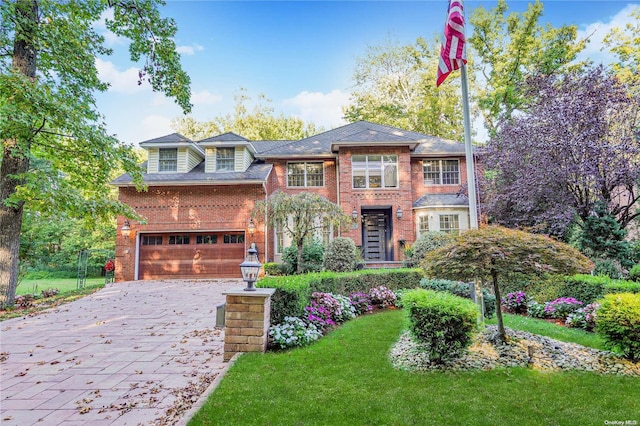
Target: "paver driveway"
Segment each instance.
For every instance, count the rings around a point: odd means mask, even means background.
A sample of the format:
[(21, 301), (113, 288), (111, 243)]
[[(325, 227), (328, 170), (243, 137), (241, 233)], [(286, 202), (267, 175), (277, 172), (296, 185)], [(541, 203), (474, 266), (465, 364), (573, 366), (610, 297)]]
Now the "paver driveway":
[(227, 366), (223, 361), (223, 330), (215, 328), (216, 306), (224, 301), (223, 291), (241, 285), (238, 279), (218, 280), (176, 280), (142, 281), (111, 284), (94, 294), (36, 316), (8, 320), (0, 323), (1, 338), (0, 422), (3, 426), (16, 425), (170, 425), (180, 421), (185, 411)]

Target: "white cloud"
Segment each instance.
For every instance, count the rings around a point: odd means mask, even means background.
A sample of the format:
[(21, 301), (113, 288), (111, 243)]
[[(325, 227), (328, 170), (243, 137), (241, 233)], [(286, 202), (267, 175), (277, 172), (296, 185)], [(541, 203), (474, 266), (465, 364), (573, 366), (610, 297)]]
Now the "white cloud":
[(203, 90), (198, 92), (191, 92), (191, 101), (194, 107), (206, 105), (212, 105), (218, 103), (222, 100), (222, 96), (212, 93), (207, 90)]
[(112, 46), (120, 44), (124, 44), (128, 41), (125, 37), (121, 37), (108, 30), (106, 26), (106, 19), (112, 20), (114, 16), (113, 8), (109, 8), (104, 11), (101, 15), (99, 20), (94, 24), (94, 28), (96, 29), (99, 34), (105, 37), (105, 41), (107, 46)]
[(171, 123), (172, 119), (170, 117), (162, 115), (147, 115), (142, 119), (141, 124), (141, 129), (144, 136), (142, 140), (146, 140), (170, 134), (175, 132), (171, 127)]
[(138, 93), (148, 88), (148, 84), (138, 85), (139, 73), (139, 69), (132, 67), (122, 71), (118, 70), (116, 66), (111, 62), (96, 58), (96, 66), (98, 71), (98, 75), (101, 81), (106, 82), (110, 84), (110, 91), (132, 94), (133, 93)]
[(345, 124), (343, 118), (342, 107), (349, 103), (349, 94), (340, 90), (336, 89), (328, 93), (303, 91), (292, 98), (283, 101), (284, 105), (293, 107), (298, 111), (294, 113), (305, 121), (329, 128), (333, 128)]
[(597, 63), (601, 62), (605, 64), (611, 63), (615, 59), (605, 46), (603, 41), (606, 35), (614, 28), (624, 28), (627, 23), (634, 22), (631, 16), (631, 12), (640, 7), (638, 4), (629, 4), (621, 10), (615, 15), (611, 17), (609, 21), (605, 22), (600, 21), (581, 26), (578, 32), (578, 39), (588, 38), (589, 42), (584, 50), (578, 54), (578, 61), (590, 59)]
[(178, 46), (176, 47), (176, 51), (181, 54), (190, 56), (195, 54), (196, 52), (203, 51), (204, 47), (198, 44), (193, 44), (195, 45), (188, 45)]

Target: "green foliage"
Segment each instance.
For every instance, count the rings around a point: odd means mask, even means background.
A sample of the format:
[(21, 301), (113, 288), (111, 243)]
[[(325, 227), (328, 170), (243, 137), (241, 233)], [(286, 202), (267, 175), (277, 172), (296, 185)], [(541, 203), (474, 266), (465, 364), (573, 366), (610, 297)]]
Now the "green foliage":
[(285, 275), (287, 271), (286, 265), (281, 263), (273, 262), (265, 262), (263, 265), (263, 269), (266, 275), (271, 276), (276, 276)]
[(277, 276), (267, 276), (259, 280), (255, 285), (260, 288), (275, 288), (276, 290), (271, 300), (271, 323), (276, 324), (282, 322), (285, 316), (302, 316), (304, 312), (304, 307), (310, 305), (311, 296), (313, 292), (320, 292), (341, 295), (350, 295), (354, 293), (368, 293), (371, 288), (378, 287), (383, 285), (392, 290), (403, 288), (417, 288), (424, 273), (418, 269), (396, 269), (388, 270), (375, 270), (362, 270), (345, 273), (325, 272), (297, 275)]
[(640, 264), (636, 264), (630, 269), (629, 274), (629, 279), (635, 281), (640, 282)]
[(268, 335), (271, 339), (270, 344), (279, 347), (283, 349), (293, 347), (306, 345), (318, 339), (322, 334), (320, 330), (313, 324), (305, 322), (299, 318), (295, 317), (285, 317), (283, 323), (277, 324), (270, 327)]
[(357, 58), (353, 77), (354, 83), (350, 105), (343, 108), (345, 119), (350, 122), (364, 120), (454, 140), (463, 140), (463, 133), (461, 103), (457, 101), (459, 89), (459, 73), (452, 74), (444, 85), (437, 88), (433, 85), (434, 71), (439, 61), (440, 43), (437, 39), (429, 41), (419, 37), (415, 43), (402, 45), (390, 39), (379, 45), (367, 47), (366, 54)]
[(606, 295), (598, 311), (596, 322), (596, 330), (605, 340), (605, 346), (609, 349), (620, 352), (624, 356), (631, 360), (640, 360), (640, 294), (625, 293)]
[[(467, 298), (471, 298), (471, 284), (457, 281), (438, 279), (433, 279), (423, 278), (420, 282), (420, 287), (429, 290), (448, 292), (460, 297)], [(492, 318), (496, 310), (495, 296), (486, 289), (482, 289), (484, 308), (484, 314), (485, 318)]]
[(471, 343), (473, 333), (477, 327), (477, 310), (475, 305), (470, 301), (448, 293), (419, 289), (404, 292), (402, 303), (408, 315), (410, 331), (416, 340), (424, 344), (430, 361), (436, 363), (445, 363), (459, 357)]
[(595, 266), (593, 272), (594, 275), (606, 276), (615, 279), (623, 277), (622, 271), (622, 267), (619, 261), (612, 259), (600, 259), (595, 262)]
[[(590, 215), (583, 221), (582, 232), (579, 241), (579, 246), (585, 254), (592, 258), (607, 259), (615, 259), (622, 263), (627, 263), (630, 249), (629, 242), (625, 240), (627, 232), (607, 209), (602, 203), (597, 203), (594, 209), (596, 213)], [(615, 278), (619, 278), (619, 272), (610, 261), (603, 269), (603, 274)], [(598, 261), (596, 264), (596, 270), (601, 266)]]
[(288, 275), (298, 273), (321, 272), (323, 265), (324, 247), (320, 241), (314, 239), (309, 243), (303, 245), (302, 252), (302, 261), (299, 263), (298, 256), (298, 251), (297, 247), (288, 247), (283, 250), (282, 258), (283, 264), (283, 271)]
[(312, 123), (306, 123), (296, 116), (274, 115), (274, 109), (270, 105), (272, 101), (263, 94), (259, 95), (252, 111), (248, 111), (246, 104), (252, 100), (246, 89), (242, 88), (234, 94), (235, 106), (235, 113), (222, 116), (218, 116), (209, 121), (201, 122), (196, 121), (192, 116), (180, 117), (173, 120), (172, 126), (175, 131), (193, 140), (199, 140), (224, 133), (232, 132), (251, 140), (297, 140), (321, 133), (325, 129), (316, 126)]
[(618, 280), (614, 280), (604, 275), (596, 276), (581, 274), (570, 276), (564, 278), (559, 292), (561, 297), (573, 297), (587, 304), (593, 303), (607, 294), (624, 293), (640, 293), (640, 283), (632, 281)]
[(409, 249), (405, 251), (404, 267), (417, 267), (421, 261), (425, 258), (426, 254), (436, 249), (451, 243), (454, 239), (454, 235), (450, 233), (433, 231), (429, 231), (421, 234), (420, 236)]
[(324, 269), (329, 271), (338, 272), (347, 272), (352, 271), (355, 269), (357, 257), (356, 252), (357, 248), (353, 240), (345, 237), (338, 237), (329, 243), (326, 249), (324, 257)]

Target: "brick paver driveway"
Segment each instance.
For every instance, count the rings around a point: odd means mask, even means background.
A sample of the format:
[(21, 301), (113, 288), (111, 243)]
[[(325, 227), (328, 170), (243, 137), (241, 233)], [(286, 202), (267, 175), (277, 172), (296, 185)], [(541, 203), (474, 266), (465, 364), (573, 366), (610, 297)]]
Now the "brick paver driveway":
[(112, 284), (92, 295), (33, 317), (11, 319), (0, 323), (1, 337), (0, 424), (5, 425), (169, 425), (184, 421), (184, 413), (228, 365), (223, 363), (223, 330), (215, 328), (216, 306), (224, 301), (223, 290), (241, 286), (238, 279), (222, 280), (169, 280), (129, 282)]

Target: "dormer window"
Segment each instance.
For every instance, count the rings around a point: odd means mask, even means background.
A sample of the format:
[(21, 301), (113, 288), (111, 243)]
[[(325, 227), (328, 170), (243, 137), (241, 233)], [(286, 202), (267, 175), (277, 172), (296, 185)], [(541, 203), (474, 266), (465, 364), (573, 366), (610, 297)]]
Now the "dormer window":
[(177, 148), (160, 148), (159, 151), (159, 172), (177, 172), (177, 162), (178, 152)]
[(235, 171), (235, 148), (216, 148), (216, 171)]

